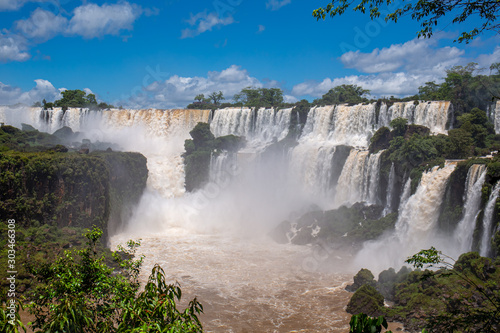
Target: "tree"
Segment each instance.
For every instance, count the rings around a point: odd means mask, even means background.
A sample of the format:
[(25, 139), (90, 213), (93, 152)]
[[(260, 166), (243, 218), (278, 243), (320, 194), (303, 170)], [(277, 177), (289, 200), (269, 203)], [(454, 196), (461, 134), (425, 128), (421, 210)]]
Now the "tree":
[(369, 94), (370, 90), (366, 90), (359, 86), (355, 85), (344, 85), (337, 86), (331, 89), (319, 99), (314, 101), (313, 104), (326, 105), (333, 105), (347, 103), (352, 104), (356, 104), (365, 102), (368, 100), (364, 96)]
[(196, 94), (195, 101), (198, 101), (200, 103), (204, 101), (205, 99), (205, 98), (204, 94), (198, 94), (197, 96)]
[[(437, 25), (447, 15), (454, 15), (452, 23), (471, 22), (476, 15), (481, 19), (482, 23), (476, 25), (472, 30), (462, 32), (460, 36), (456, 41), (468, 43), (485, 31), (494, 31), (498, 34), (500, 27), (497, 18), (500, 11), (500, 1), (490, 0), (478, 0), (474, 1), (466, 0), (419, 0), (412, 3), (408, 1), (404, 3), (396, 0), (359, 0), (354, 4), (355, 0), (334, 0), (328, 4), (313, 11), (313, 15), (317, 20), (324, 19), (328, 13), (331, 17), (344, 14), (347, 9), (353, 5), (353, 10), (362, 12), (364, 14), (369, 10), (369, 15), (372, 20), (378, 18), (384, 13), (385, 17), (385, 21), (391, 21), (396, 22), (403, 17), (408, 16), (420, 23), (422, 29), (418, 33), (418, 37), (430, 38), (433, 34), (433, 27)], [(394, 11), (386, 13), (381, 7), (390, 5), (399, 3)]]
[(77, 333), (92, 332), (97, 333), (114, 332), (118, 333), (133, 332), (202, 332), (202, 327), (197, 315), (203, 311), (201, 304), (194, 298), (183, 312), (178, 310), (176, 303), (181, 297), (181, 290), (178, 284), (166, 284), (164, 271), (156, 264), (143, 291), (139, 292), (138, 278), (143, 257), (135, 258), (135, 252), (140, 243), (128, 241), (128, 249), (120, 247), (121, 252), (112, 254), (120, 268), (107, 267), (103, 256), (99, 257), (96, 247), (102, 234), (101, 230), (95, 227), (84, 235), (88, 240), (86, 248), (75, 253), (68, 251), (52, 264), (40, 265), (31, 269), (38, 281), (33, 296), (33, 302), (28, 305), (35, 319), (31, 325), (35, 332), (53, 333), (58, 332), (73, 332)]
[[(211, 100), (212, 101), (214, 105), (219, 105), (220, 101), (225, 99), (223, 96), (222, 90), (218, 92), (213, 92), (208, 96), (209, 100)], [(199, 97), (198, 95), (197, 97)]]
[(427, 279), (442, 278), (455, 278), (454, 287), (461, 287), (462, 291), (452, 296), (444, 294), (443, 299), (446, 303), (446, 311), (435, 315), (431, 315), (428, 321), (428, 328), (437, 332), (498, 332), (500, 328), (500, 290), (493, 278), (498, 269), (490, 258), (480, 257), (477, 252), (463, 253), (457, 261), (432, 247), (430, 249), (422, 250), (405, 261), (419, 269), (426, 267), (434, 267), (440, 269), (436, 272), (426, 271)]

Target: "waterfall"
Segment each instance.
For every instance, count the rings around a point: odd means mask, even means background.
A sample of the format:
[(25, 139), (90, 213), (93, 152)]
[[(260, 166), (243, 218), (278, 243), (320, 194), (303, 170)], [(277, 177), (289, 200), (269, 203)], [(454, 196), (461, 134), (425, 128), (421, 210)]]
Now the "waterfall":
[(499, 195), (500, 187), (500, 181), (495, 184), (492, 190), (484, 212), (483, 221), (483, 233), (481, 238), (480, 251), (480, 256), (486, 256), (489, 254), (491, 247), (491, 235), (493, 219), (493, 215), (495, 208), (496, 203)]
[(395, 172), (394, 163), (392, 163), (391, 166), (389, 176), (389, 180), (387, 188), (386, 201), (386, 205), (382, 214), (384, 217), (388, 214), (392, 213), (392, 197), (394, 188), (395, 178)]
[(235, 154), (230, 153), (226, 151), (222, 151), (222, 152), (215, 156), (212, 154), (210, 162), (209, 179), (210, 182), (220, 183), (226, 178), (229, 168), (235, 161)]
[(406, 258), (424, 248), (435, 245), (436, 239), (436, 226), (447, 182), (456, 165), (455, 162), (446, 161), (444, 168), (435, 167), (431, 170), (423, 173), (421, 180), (415, 193), (410, 196), (411, 182), (409, 177), (406, 183), (402, 195), (398, 218), (394, 232), (387, 234), (376, 240), (363, 243), (363, 248), (356, 256), (354, 261), (358, 267), (364, 267), (378, 273), (389, 266), (399, 270)]
[(337, 190), (335, 201), (338, 206), (345, 204), (352, 204), (364, 201), (371, 204), (376, 203), (376, 193), (378, 189), (379, 175), (380, 157), (383, 151), (381, 151), (376, 154), (371, 154), (366, 150), (352, 149), (350, 154), (345, 164), (339, 179), (338, 192)]
[(332, 163), (337, 147), (332, 145), (328, 146), (324, 146), (311, 144), (303, 144), (298, 146), (291, 152), (290, 161), (290, 169), (289, 173), (292, 180), (299, 179), (299, 185), (309, 195), (317, 196), (318, 194), (324, 197), (327, 201), (333, 197), (333, 189), (331, 185), (332, 181)]
[(397, 238), (405, 243), (412, 244), (418, 244), (425, 240), (434, 229), (439, 216), (440, 208), (448, 179), (455, 168), (456, 164), (447, 161), (443, 169), (436, 166), (431, 170), (423, 173), (420, 183), (415, 193), (409, 198), (407, 202), (400, 205), (400, 211), (396, 225)]
[(500, 100), (499, 100), (494, 103), (491, 104), (487, 109), (487, 113), (490, 120), (494, 124), (495, 132), (496, 134), (500, 133)]
[(431, 133), (438, 134), (447, 134), (446, 126), (453, 109), (450, 102), (445, 101), (417, 102), (409, 101), (411, 102), (397, 102), (387, 108), (388, 107), (380, 107), (378, 128), (384, 126), (388, 127), (391, 121), (399, 117), (407, 119), (410, 124), (422, 125), (430, 128)]
[(18, 108), (0, 107), (0, 116), (8, 123), (20, 127), (20, 123), (27, 123), (42, 131), (53, 132), (66, 125), (76, 132), (84, 132), (80, 137), (96, 141), (117, 143), (125, 149), (131, 151), (139, 151), (147, 157), (147, 164), (149, 172), (148, 186), (160, 192), (165, 197), (181, 196), (185, 192), (184, 185), (184, 167), (181, 155), (184, 150), (184, 140), (190, 138), (189, 131), (199, 122), (207, 122), (210, 110), (184, 110), (180, 109), (168, 110), (149, 109), (145, 110), (136, 110), (116, 109), (100, 111), (95, 111), (79, 108), (70, 108), (64, 112), (61, 108), (46, 110), (39, 108)]
[(474, 164), (469, 169), (466, 182), (464, 197), (464, 215), (460, 222), (459, 222), (454, 234), (454, 238), (458, 241), (460, 253), (471, 251), (474, 230), (476, 226), (476, 218), (480, 211), (481, 195), (481, 191), (485, 178), (487, 170), (485, 164)]
[(290, 124), (292, 108), (281, 109), (277, 110), (273, 108), (259, 108), (257, 111), (252, 108), (226, 108), (216, 110), (213, 118), (210, 124), (211, 131), (216, 137), (228, 135), (244, 136), (247, 140), (250, 147), (257, 148), (262, 148), (276, 140), (282, 140), (287, 136)]

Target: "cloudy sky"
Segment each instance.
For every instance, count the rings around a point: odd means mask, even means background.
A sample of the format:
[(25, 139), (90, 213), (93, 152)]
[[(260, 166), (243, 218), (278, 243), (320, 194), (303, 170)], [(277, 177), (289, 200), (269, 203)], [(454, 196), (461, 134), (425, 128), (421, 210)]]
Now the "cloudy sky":
[(473, 61), (486, 68), (493, 62), (500, 62), (500, 38), (486, 33), (469, 45), (453, 43), (461, 31), (469, 27), (450, 24), (451, 18), (445, 19), (432, 39), (416, 39), (417, 23), (404, 19), (396, 24), (370, 20), (362, 14), (350, 12), (341, 17), (318, 22), (312, 16), (312, 11), (329, 1), (283, 0), (211, 0), (207, 1), (153, 0), (134, 1), (18, 0), (0, 0), (0, 105), (20, 103), (31, 104), (44, 98), (48, 101), (58, 98), (61, 89), (83, 89), (94, 92), (101, 101), (136, 108), (149, 107), (164, 108), (185, 107), (198, 94), (221, 90), (228, 99), (245, 87), (280, 87), (285, 93), (286, 99), (291, 102), (304, 98), (311, 100), (320, 96), (336, 85), (356, 84), (370, 90), (373, 96), (402, 96), (414, 94), (427, 81), (441, 81), (447, 69)]

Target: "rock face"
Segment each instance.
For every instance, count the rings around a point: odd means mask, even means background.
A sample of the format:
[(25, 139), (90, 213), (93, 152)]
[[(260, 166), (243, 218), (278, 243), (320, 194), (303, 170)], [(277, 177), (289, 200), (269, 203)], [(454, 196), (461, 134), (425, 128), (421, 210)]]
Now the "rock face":
[(2, 220), (15, 218), (19, 226), (46, 225), (55, 225), (59, 227), (71, 226), (87, 228), (96, 225), (105, 231), (114, 231), (120, 226), (124, 216), (133, 204), (137, 203), (145, 187), (148, 173), (145, 157), (137, 153), (101, 152), (86, 154), (55, 152), (51, 151), (30, 153), (7, 151), (0, 154), (0, 216)]

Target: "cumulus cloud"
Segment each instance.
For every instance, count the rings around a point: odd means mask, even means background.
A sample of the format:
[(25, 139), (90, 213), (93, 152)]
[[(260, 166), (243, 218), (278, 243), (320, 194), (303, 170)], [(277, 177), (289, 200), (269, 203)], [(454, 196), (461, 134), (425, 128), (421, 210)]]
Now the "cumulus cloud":
[(42, 101), (44, 98), (48, 101), (53, 101), (61, 98), (60, 91), (53, 86), (49, 81), (40, 79), (35, 80), (36, 86), (30, 90), (24, 92), (18, 87), (13, 87), (0, 82), (0, 105), (11, 105), (19, 103), (30, 105), (37, 101)]
[(233, 65), (228, 68), (221, 71), (212, 71), (208, 72), (206, 77), (182, 77), (175, 74), (164, 81), (156, 81), (144, 88), (142, 92), (136, 94), (126, 101), (119, 101), (115, 104), (120, 104), (127, 105), (134, 108), (146, 107), (167, 108), (184, 107), (188, 104), (193, 102), (195, 96), (201, 93), (207, 95), (215, 91), (222, 91), (227, 100), (231, 99), (234, 94), (238, 93), (244, 88), (249, 86), (256, 87), (263, 87), (263, 85), (258, 79), (251, 77), (247, 71), (239, 66)]
[(272, 10), (277, 10), (286, 5), (291, 3), (291, 0), (269, 0), (266, 4), (266, 8)]
[(38, 40), (39, 42), (48, 40), (66, 29), (68, 23), (67, 19), (59, 15), (55, 16), (52, 12), (37, 8), (27, 20), (20, 20), (15, 23), (15, 28), (26, 37)]
[(402, 44), (394, 44), (387, 48), (380, 49), (376, 48), (370, 53), (365, 53), (349, 51), (341, 56), (340, 59), (346, 68), (354, 68), (363, 73), (374, 73), (391, 72), (402, 69), (409, 71), (425, 68), (428, 69), (439, 69), (443, 67), (449, 67), (449, 65), (455, 63), (457, 58), (463, 55), (464, 51), (454, 47), (435, 48), (438, 38), (432, 39), (414, 39)]
[[(363, 74), (357, 75), (352, 75), (339, 78), (326, 78), (322, 81), (308, 81), (295, 85), (292, 90), (292, 96), (305, 96), (320, 97), (330, 89), (341, 84), (355, 84), (369, 90), (376, 96), (405, 96), (412, 95), (418, 92), (418, 87), (430, 81), (440, 82), (446, 74), (446, 70), (456, 65), (463, 65), (471, 60), (464, 57), (464, 51), (454, 47), (437, 47), (439, 38), (430, 39), (415, 39), (402, 44), (394, 44), (387, 48), (376, 49), (369, 53), (355, 52), (351, 51), (343, 54), (340, 58), (345, 67), (355, 69)], [(483, 55), (477, 59), (486, 62), (496, 55)], [(495, 51), (500, 53), (499, 49)]]
[(106, 4), (99, 6), (95, 4), (88, 4), (75, 8), (73, 16), (69, 22), (68, 33), (80, 35), (86, 38), (90, 38), (101, 37), (105, 35), (118, 35), (123, 30), (132, 30), (134, 21), (141, 15), (142, 11), (138, 6), (125, 2), (110, 5)]
[(213, 27), (223, 26), (233, 24), (234, 20), (232, 16), (229, 16), (224, 18), (220, 18), (217, 13), (209, 13), (208, 15), (206, 11), (195, 15), (191, 14), (191, 16), (187, 23), (196, 28), (187, 28), (181, 31), (181, 39), (194, 37), (207, 31), (211, 31)]
[(30, 58), (30, 54), (26, 52), (26, 41), (21, 37), (17, 35), (13, 34), (5, 34), (0, 31), (0, 62), (15, 61), (25, 61)]

